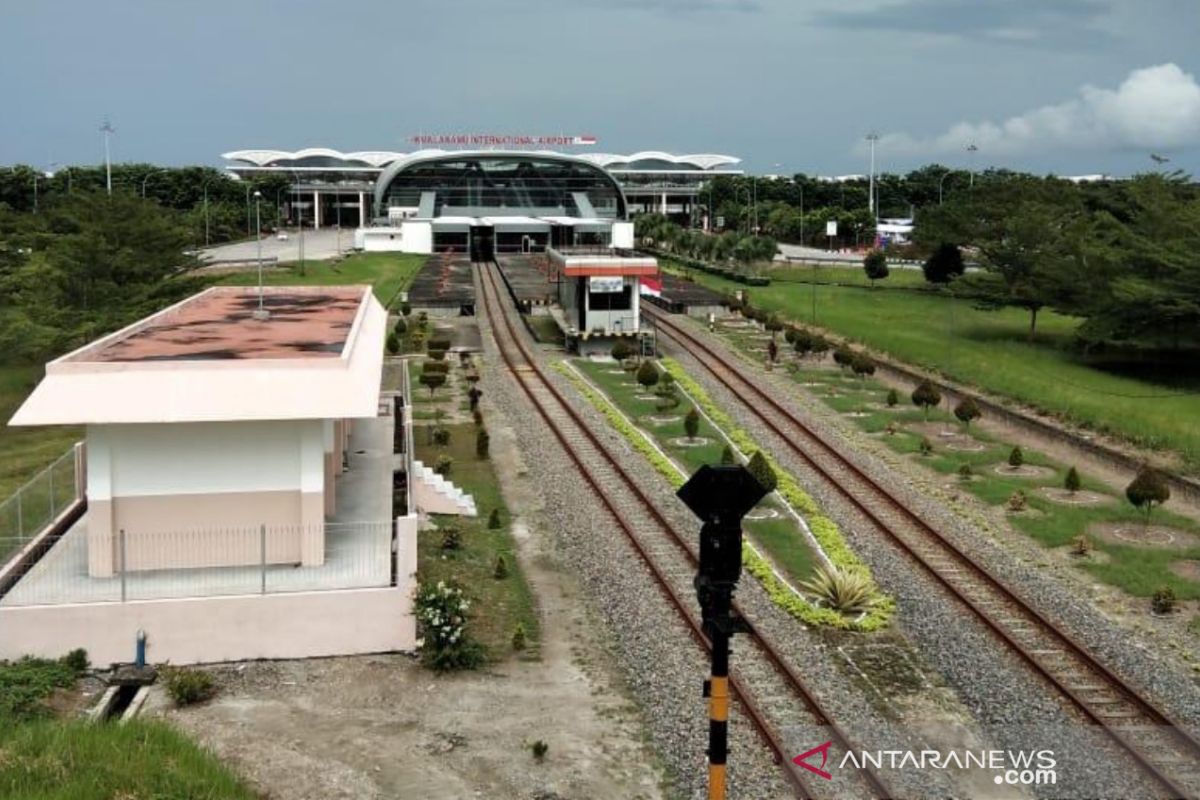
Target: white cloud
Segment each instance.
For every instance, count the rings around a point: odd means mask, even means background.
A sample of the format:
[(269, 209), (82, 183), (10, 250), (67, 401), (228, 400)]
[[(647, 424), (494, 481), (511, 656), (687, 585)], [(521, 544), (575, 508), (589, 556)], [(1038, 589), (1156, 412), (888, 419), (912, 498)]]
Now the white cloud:
[(1132, 71), (1115, 90), (1084, 86), (1077, 97), (1062, 103), (1038, 108), (1000, 122), (959, 122), (937, 137), (920, 138), (904, 133), (882, 135), (878, 146), (890, 154), (915, 156), (959, 152), (969, 143), (977, 144), (982, 154), (1011, 155), (1059, 149), (1067, 147), (1099, 150), (1180, 148), (1200, 144), (1200, 86), (1193, 75), (1186, 73), (1173, 62)]

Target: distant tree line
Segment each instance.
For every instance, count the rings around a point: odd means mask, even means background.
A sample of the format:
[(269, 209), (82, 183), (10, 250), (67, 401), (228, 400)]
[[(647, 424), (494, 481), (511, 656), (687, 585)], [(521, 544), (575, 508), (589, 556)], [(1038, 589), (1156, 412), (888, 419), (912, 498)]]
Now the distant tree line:
[(40, 203), (37, 215), (0, 204), (0, 348), (3, 364), (34, 363), (67, 351), (196, 291), (205, 281), (189, 274), (196, 261), (185, 253), (195, 242), (188, 215), (127, 191), (115, 191), (111, 198), (102, 190), (83, 186)]
[[(293, 183), (290, 175), (273, 175), (246, 181), (235, 180), (225, 171), (205, 166), (163, 167), (141, 163), (112, 164), (113, 195), (141, 196), (177, 214), (189, 232), (190, 245), (200, 245), (206, 242), (205, 199), (207, 195), (207, 242), (219, 243), (252, 235), (254, 223), (254, 191), (261, 191), (260, 217), (264, 228), (278, 225), (277, 201), (286, 202), (286, 189)], [(56, 168), (51, 175), (27, 165), (0, 166), (0, 204), (15, 212), (32, 213), (50, 209), (58, 202), (75, 194), (106, 193), (106, 177), (104, 165), (70, 166)]]
[[(933, 281), (949, 284), (955, 293), (971, 298), (981, 308), (1019, 307), (1029, 312), (1028, 338), (1035, 336), (1039, 311), (1046, 308), (1084, 320), (1075, 333), (1088, 350), (1111, 345), (1172, 352), (1200, 349), (1200, 188), (1181, 175), (1147, 174), (1101, 187), (1032, 178), (977, 184), (974, 190), (917, 214), (915, 244), (930, 253), (926, 271)], [(981, 269), (956, 277), (964, 250)]]

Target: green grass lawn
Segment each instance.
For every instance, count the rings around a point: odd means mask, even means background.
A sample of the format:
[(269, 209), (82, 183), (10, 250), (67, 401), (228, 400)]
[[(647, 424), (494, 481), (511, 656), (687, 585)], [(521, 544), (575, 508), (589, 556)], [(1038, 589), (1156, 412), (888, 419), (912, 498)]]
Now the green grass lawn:
[[(1081, 474), (1084, 489), (1108, 496), (1108, 501), (1092, 506), (1066, 506), (1040, 494), (1039, 489), (1062, 487), (1070, 465), (1059, 463), (1034, 450), (1023, 448), (1024, 463), (1049, 471), (1040, 477), (1023, 477), (995, 467), (1006, 463), (1013, 446), (985, 433), (974, 426), (966, 430), (943, 405), (928, 415), (912, 405), (908, 395), (900, 392), (899, 403), (893, 408), (886, 407), (887, 387), (871, 378), (861, 379), (840, 370), (807, 364), (790, 374), (836, 412), (863, 414), (849, 418), (862, 430), (878, 434), (888, 447), (912, 458), (991, 506), (1005, 506), (1018, 490), (1025, 494), (1028, 511), (1008, 514), (1014, 527), (1049, 548), (1069, 547), (1077, 536), (1086, 534), (1099, 555), (1077, 559), (1075, 563), (1098, 578), (1136, 596), (1147, 597), (1163, 586), (1170, 586), (1181, 599), (1200, 598), (1200, 584), (1183, 578), (1170, 569), (1173, 563), (1200, 558), (1200, 547), (1158, 548), (1109, 542), (1091, 532), (1096, 524), (1142, 525), (1145, 516), (1100, 482)], [(929, 422), (936, 428), (968, 436), (981, 450), (957, 450), (935, 432), (922, 433), (915, 427)], [(1154, 513), (1153, 523), (1175, 527), (1200, 536), (1200, 525), (1184, 517), (1162, 509)], [(745, 348), (757, 343), (741, 332), (727, 335), (737, 346)], [(934, 451), (928, 455), (919, 454), (922, 438), (931, 442)], [(957, 475), (963, 464), (971, 465), (972, 478), (964, 480)], [(898, 427), (894, 434), (884, 433), (891, 422)]]
[[(776, 281), (770, 287), (749, 289), (751, 302), (798, 322), (809, 323), (814, 287), (817, 295), (817, 325), (867, 345), (900, 360), (934, 370), (995, 395), (1007, 396), (1096, 430), (1116, 434), (1141, 445), (1179, 452), (1188, 471), (1200, 471), (1200, 394), (1178, 395), (1182, 388), (1200, 389), (1200, 374), (1174, 387), (1098, 369), (1080, 361), (1068, 348), (1078, 320), (1044, 311), (1039, 315), (1037, 340), (1031, 345), (1025, 339), (1029, 316), (1021, 310), (979, 311), (966, 300), (953, 300), (931, 292), (887, 291)], [(717, 277), (695, 272), (696, 281), (728, 293), (743, 286)], [(951, 310), (954, 317), (954, 335), (950, 334)]]
[[(476, 425), (465, 423), (444, 426), (450, 431), (450, 443), (444, 448), (429, 443), (428, 426), (418, 426), (414, 431), (416, 456), (431, 468), (441, 454), (454, 460), (448, 479), (474, 497), (479, 514), (476, 518), (434, 515), (437, 526), (457, 525), (462, 532), (462, 548), (456, 551), (446, 551), (441, 548), (442, 531), (421, 531), (418, 541), (418, 573), (420, 581), (455, 580), (465, 587), (472, 600), (472, 617), (468, 629), (486, 648), (490, 658), (500, 661), (512, 652), (511, 641), (516, 624), (524, 625), (527, 637), (527, 653), (537, 654), (539, 627), (532, 593), (520, 569), (511, 532), (511, 517), (502, 497), (498, 478), (490, 458), (479, 459), (476, 454)], [(496, 559), (502, 554), (507, 562), (508, 577), (501, 579), (494, 578)], [(501, 526), (497, 529), (487, 528), (488, 516), (498, 508)]]
[(0, 797), (27, 800), (109, 800), (113, 798), (196, 798), (206, 800), (249, 799), (257, 797), (240, 779), (207, 752), (166, 723), (135, 720), (123, 725), (110, 724), (90, 725), (78, 720), (56, 720), (44, 701), (56, 690), (71, 690), (77, 681), (75, 671), (59, 660), (25, 659), (10, 663), (0, 662)]
[[(399, 291), (408, 286), (420, 267), (425, 263), (426, 257), (421, 255), (392, 253), (355, 253), (335, 263), (315, 261), (306, 262), (304, 275), (300, 274), (298, 265), (290, 264), (265, 272), (264, 280), (265, 285), (297, 285), (312, 286), (358, 284), (371, 284), (379, 301), (386, 305), (395, 299)], [(222, 275), (215, 282), (222, 285), (257, 286), (257, 270), (252, 270)]]
[[(654, 439), (655, 443), (690, 475), (705, 464), (719, 464), (726, 444), (720, 433), (702, 415), (696, 441), (707, 440), (704, 444), (688, 444), (682, 418), (690, 410), (686, 401), (673, 411), (659, 412), (656, 407), (657, 398), (645, 399), (638, 396), (653, 394), (634, 382), (632, 373), (619, 372), (619, 368), (612, 362), (593, 362), (578, 358), (572, 362), (614, 404)], [(814, 567), (815, 555), (794, 521), (775, 499), (768, 498), (760, 504), (759, 509), (773, 509), (782, 515), (773, 519), (745, 520), (744, 529), (770, 556), (795, 584), (810, 577)], [(647, 416), (680, 416), (676, 422), (657, 423)]]

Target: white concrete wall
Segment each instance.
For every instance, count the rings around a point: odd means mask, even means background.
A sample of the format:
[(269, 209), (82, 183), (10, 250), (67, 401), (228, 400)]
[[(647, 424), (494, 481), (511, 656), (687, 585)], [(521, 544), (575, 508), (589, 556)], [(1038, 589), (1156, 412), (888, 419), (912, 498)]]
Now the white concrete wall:
[(402, 221), (398, 227), (367, 228), (363, 230), (362, 249), (366, 251), (389, 251), (415, 253), (433, 253), (433, 239), (432, 224), (427, 221)]
[(612, 223), (611, 232), (611, 243), (613, 247), (633, 249), (634, 245), (634, 223), (625, 221), (616, 221)]
[(16, 607), (0, 607), (0, 661), (28, 655), (56, 658), (77, 647), (85, 647), (93, 663), (100, 665), (133, 661), (137, 631), (147, 632), (147, 655), (152, 663), (170, 662), (177, 665), (254, 659), (297, 658), (413, 650), (416, 645), (416, 625), (411, 611), (417, 561), (417, 519), (415, 514), (396, 519), (397, 548), (395, 553), (397, 582), (396, 587), (130, 602)]
[(318, 490), (323, 477), (322, 453), (325, 423), (320, 420), (294, 421), (154, 424), (89, 426), (87, 433), (89, 496), (94, 499), (148, 495), (232, 492)]

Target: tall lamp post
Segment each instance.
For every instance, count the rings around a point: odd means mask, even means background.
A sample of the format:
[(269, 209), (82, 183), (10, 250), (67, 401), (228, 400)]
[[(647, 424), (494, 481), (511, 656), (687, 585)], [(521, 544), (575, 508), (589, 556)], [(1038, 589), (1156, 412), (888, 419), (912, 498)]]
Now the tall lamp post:
[(953, 172), (952, 170), (948, 170), (943, 175), (939, 181), (939, 207), (943, 202), (943, 188), (944, 182)]
[(973, 189), (974, 169), (974, 154), (980, 149), (973, 143), (969, 143), (965, 148), (965, 149), (970, 157), (970, 175), (969, 188)]
[(205, 247), (209, 246), (210, 242), (210, 224), (208, 194), (208, 185), (218, 177), (214, 175), (205, 180), (202, 185), (203, 199), (203, 206), (205, 233)]
[(112, 196), (112, 181), (110, 151), (110, 135), (116, 131), (111, 125), (110, 121), (106, 118), (99, 129), (104, 135), (105, 166), (106, 172), (106, 187), (108, 196)]
[(255, 204), (255, 217), (258, 224), (256, 232), (257, 248), (258, 299), (258, 307), (253, 316), (258, 320), (265, 320), (270, 317), (264, 306), (263, 270), (261, 226), (261, 192), (256, 190), (254, 194)]
[(144, 200), (146, 196), (146, 188), (149, 178), (158, 173), (166, 171), (162, 169), (152, 169), (143, 178), (141, 186), (141, 196)]

